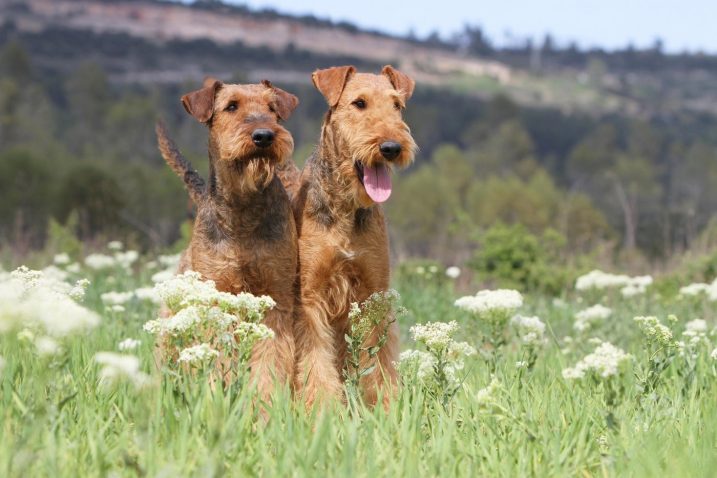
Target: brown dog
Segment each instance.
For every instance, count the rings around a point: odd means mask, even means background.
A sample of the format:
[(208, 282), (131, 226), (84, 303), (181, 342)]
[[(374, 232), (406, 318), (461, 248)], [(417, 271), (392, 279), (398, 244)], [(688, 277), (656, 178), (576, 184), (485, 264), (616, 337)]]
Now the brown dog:
[[(352, 302), (362, 303), (374, 292), (387, 290), (389, 286), (389, 250), (384, 215), (379, 204), (387, 199), (391, 192), (391, 168), (406, 166), (412, 162), (416, 148), (408, 127), (403, 121), (401, 111), (414, 90), (414, 81), (390, 66), (384, 67), (380, 75), (359, 73), (351, 65), (313, 72), (313, 83), (326, 99), (330, 107), (322, 126), (320, 143), (304, 169), (292, 202), (299, 232), (299, 299), (295, 329), (297, 352), (296, 392), (310, 405), (319, 400), (342, 397), (342, 372), (346, 359), (347, 348), (344, 337), (348, 329), (348, 313)], [(388, 341), (378, 355), (378, 367), (362, 379), (363, 396), (368, 403), (375, 404), (382, 389), (384, 403), (388, 404), (397, 380), (394, 364), (399, 349), (396, 323), (390, 325)], [(376, 342), (378, 333), (368, 340)]]
[(208, 79), (203, 88), (182, 97), (182, 102), (188, 113), (209, 127), (210, 180), (208, 186), (176, 149), (160, 124), (157, 129), (160, 149), (165, 160), (185, 182), (190, 195), (197, 206), (197, 214), (190, 243), (180, 261), (179, 272), (192, 270), (215, 282), (218, 290), (232, 293), (247, 292), (257, 295), (270, 295), (277, 305), (267, 313), (264, 323), (275, 331), (275, 338), (255, 346), (250, 363), (252, 376), (263, 398), (268, 399), (274, 380), (288, 384), (293, 376), (294, 352), (293, 326), (294, 282), (297, 260), (297, 234), (288, 196), (275, 172), (276, 168), (289, 158), (293, 150), (293, 138), (280, 122), (287, 119), (298, 104), (297, 98), (265, 81), (261, 84), (235, 85)]

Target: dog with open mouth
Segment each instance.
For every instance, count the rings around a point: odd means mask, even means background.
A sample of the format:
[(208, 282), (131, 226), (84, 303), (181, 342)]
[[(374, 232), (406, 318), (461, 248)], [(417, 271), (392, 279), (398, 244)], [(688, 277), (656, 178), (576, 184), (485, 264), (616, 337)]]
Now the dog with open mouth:
[[(297, 350), (295, 389), (308, 405), (342, 397), (342, 374), (347, 354), (345, 338), (349, 325), (348, 318), (351, 302), (362, 303), (374, 292), (389, 290), (389, 247), (384, 215), (380, 205), (390, 198), (392, 187), (391, 176), (394, 169), (408, 166), (413, 160), (417, 147), (401, 114), (414, 89), (415, 81), (391, 66), (385, 66), (380, 74), (359, 73), (352, 65), (315, 71), (312, 76), (313, 82), (330, 106), (322, 125), (320, 141), (297, 181), (288, 182), (299, 235), (298, 297), (295, 327)], [(362, 392), (367, 403), (376, 404), (380, 396), (387, 406), (396, 389), (397, 376), (394, 364), (398, 351), (398, 331), (390, 316), (386, 318), (388, 339), (377, 355), (377, 366), (361, 380)], [(365, 345), (369, 347), (380, 339), (376, 329)], [(299, 184), (295, 190), (290, 184)]]
[[(209, 183), (205, 182), (175, 147), (161, 123), (157, 125), (159, 148), (166, 162), (182, 178), (197, 209), (190, 245), (182, 254), (178, 273), (190, 270), (200, 273), (204, 279), (214, 280), (218, 290), (235, 294), (242, 292), (271, 296), (277, 305), (267, 312), (263, 322), (275, 332), (275, 338), (260, 342), (254, 349), (250, 360), (251, 374), (262, 398), (268, 400), (275, 383), (291, 384), (295, 354), (293, 331), (294, 281), (297, 264), (297, 233), (289, 198), (275, 170), (291, 157), (294, 145), (291, 134), (281, 125), (299, 104), (295, 96), (265, 81), (260, 84), (226, 84), (208, 77), (201, 89), (182, 96), (182, 103), (187, 112), (209, 128)], [(226, 383), (232, 377), (223, 377)]]

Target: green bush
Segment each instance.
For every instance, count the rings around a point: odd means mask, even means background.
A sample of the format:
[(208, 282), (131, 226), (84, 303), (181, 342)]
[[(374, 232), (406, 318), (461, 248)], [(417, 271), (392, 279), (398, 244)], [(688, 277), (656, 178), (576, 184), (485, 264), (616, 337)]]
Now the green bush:
[(497, 224), (478, 237), (480, 246), (469, 265), (477, 272), (479, 279), (495, 283), (497, 286), (515, 288), (524, 291), (538, 291), (556, 295), (574, 280), (576, 274), (570, 267), (557, 265), (561, 262), (560, 254), (565, 246), (565, 237), (549, 228), (540, 236), (534, 235), (520, 224), (512, 225)]

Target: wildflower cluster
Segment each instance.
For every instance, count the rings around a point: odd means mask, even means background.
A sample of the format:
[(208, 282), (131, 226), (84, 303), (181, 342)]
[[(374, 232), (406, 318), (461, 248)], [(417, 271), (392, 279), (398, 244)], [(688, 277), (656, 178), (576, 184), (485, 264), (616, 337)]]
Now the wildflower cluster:
[[(51, 340), (91, 329), (100, 322), (99, 315), (76, 302), (84, 296), (84, 291), (89, 282), (85, 280), (78, 281), (73, 285), (49, 275), (23, 266), (10, 273), (0, 273), (0, 333), (18, 329), (24, 329), (28, 338), (39, 336), (40, 343), (44, 343), (43, 350), (47, 352), (52, 348), (48, 346)], [(42, 338), (43, 334), (49, 336), (46, 340)]]
[(655, 316), (644, 317), (640, 316), (633, 319), (637, 322), (640, 329), (647, 339), (648, 344), (659, 347), (669, 347), (674, 345), (673, 334), (669, 328), (663, 324)]
[(693, 283), (683, 287), (680, 289), (679, 293), (681, 297), (693, 297), (706, 296), (711, 301), (717, 301), (717, 278), (712, 283)]
[(621, 294), (625, 297), (632, 297), (636, 295), (644, 294), (649, 286), (653, 283), (653, 279), (650, 275), (632, 277), (627, 275), (621, 274), (620, 275), (608, 273), (598, 270), (594, 270), (584, 275), (577, 278), (575, 286), (576, 290), (583, 291), (613, 289), (620, 289)]
[(97, 352), (94, 357), (95, 362), (101, 365), (100, 376), (100, 384), (105, 387), (110, 387), (122, 382), (128, 382), (135, 386), (135, 388), (140, 389), (146, 386), (150, 383), (150, 377), (140, 370), (140, 364), (139, 360), (136, 356), (130, 355), (119, 354), (111, 352)]
[(483, 290), (472, 296), (465, 296), (455, 301), (455, 306), (468, 312), (478, 319), (478, 323), (486, 335), (486, 338), (495, 349), (505, 343), (505, 327), (515, 311), (523, 305), (523, 297), (518, 291), (505, 289), (497, 290)]
[(574, 329), (578, 332), (584, 332), (593, 327), (596, 323), (604, 320), (608, 318), (612, 315), (612, 311), (610, 308), (597, 304), (581, 311), (576, 314), (575, 318)]
[(276, 305), (268, 295), (258, 297), (247, 293), (235, 294), (217, 291), (213, 281), (203, 281), (200, 274), (192, 271), (188, 271), (155, 286), (155, 292), (171, 313), (170, 317), (148, 321), (144, 326), (145, 331), (157, 335), (164, 343), (170, 366), (183, 365), (200, 368), (209, 367), (221, 356), (238, 359), (242, 363), (247, 360), (254, 345), (259, 341), (273, 337), (273, 331), (259, 322), (263, 319), (265, 312)]
[(594, 352), (586, 356), (573, 367), (564, 369), (562, 372), (563, 377), (567, 379), (580, 379), (590, 375), (595, 378), (604, 379), (613, 377), (619, 374), (621, 365), (630, 361), (632, 356), (608, 342), (603, 342), (596, 348)]
[[(639, 316), (634, 318), (646, 341), (645, 348), (648, 354), (647, 364), (638, 366), (636, 371), (637, 385), (642, 394), (642, 399), (654, 397), (655, 392), (662, 380), (662, 375), (674, 360), (679, 344), (675, 341), (673, 331), (654, 316)], [(669, 316), (669, 322), (675, 322), (678, 320), (673, 316)]]
[[(124, 246), (122, 242), (118, 241), (111, 241), (107, 247), (112, 253), (111, 255), (100, 253), (94, 253), (85, 257), (84, 264), (89, 268), (98, 271), (116, 268), (120, 268), (129, 271), (133, 265), (139, 258), (139, 253), (134, 250), (124, 250)], [(64, 257), (60, 256), (60, 260), (64, 261)], [(58, 258), (56, 256), (56, 264)]]
[(476, 354), (476, 349), (464, 342), (457, 342), (454, 337), (458, 329), (458, 324), (454, 321), (448, 323), (436, 322), (415, 325), (410, 329), (413, 339), (425, 347), (425, 351), (409, 350), (402, 353), (400, 357), (399, 367), (405, 377), (415, 376), (430, 395), (436, 398), (445, 406), (460, 389), (464, 378), (461, 374), (465, 366), (465, 358)]
[(544, 345), (546, 341), (544, 336), (545, 334), (546, 325), (536, 316), (529, 317), (517, 315), (511, 319), (511, 320), (524, 351), (523, 359), (516, 363), (516, 367), (520, 369), (524, 368), (530, 370), (532, 369), (537, 359), (538, 349)]
[(347, 357), (343, 372), (347, 394), (349, 401), (353, 404), (360, 400), (359, 385), (361, 378), (374, 372), (377, 366), (376, 357), (389, 338), (389, 328), (398, 318), (406, 313), (406, 309), (397, 305), (400, 297), (397, 291), (392, 290), (375, 292), (360, 304), (352, 302), (349, 314), (349, 329), (345, 337), (347, 345)]

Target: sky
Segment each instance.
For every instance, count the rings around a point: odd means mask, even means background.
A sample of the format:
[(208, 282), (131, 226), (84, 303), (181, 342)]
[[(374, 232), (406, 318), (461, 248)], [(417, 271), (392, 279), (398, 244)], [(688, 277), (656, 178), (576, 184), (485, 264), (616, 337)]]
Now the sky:
[(412, 30), (421, 38), (436, 29), (446, 39), (452, 33), (462, 30), (464, 24), (479, 25), (496, 45), (505, 45), (530, 36), (541, 41), (550, 32), (558, 44), (565, 45), (573, 40), (582, 47), (597, 46), (608, 49), (622, 48), (631, 43), (637, 47), (652, 46), (658, 37), (662, 39), (665, 50), (672, 52), (691, 51), (717, 52), (717, 0), (476, 0), (472, 1), (426, 0), (399, 1), (391, 0), (366, 0), (352, 2), (336, 0), (227, 0), (255, 8), (271, 7), (282, 12), (298, 14), (310, 13), (320, 18), (327, 18), (337, 21), (346, 20), (359, 26), (397, 34), (405, 34)]

